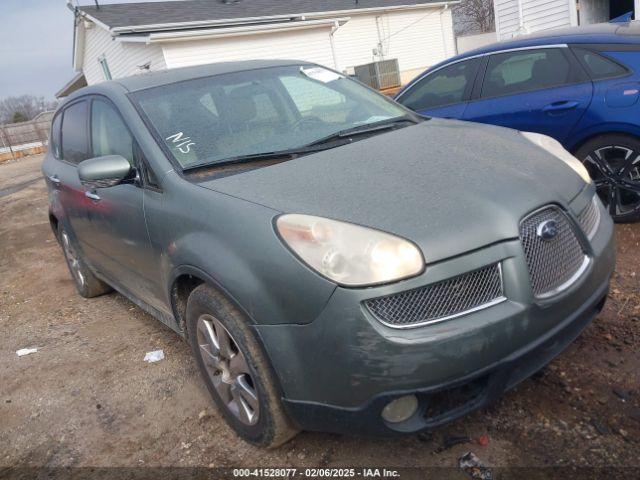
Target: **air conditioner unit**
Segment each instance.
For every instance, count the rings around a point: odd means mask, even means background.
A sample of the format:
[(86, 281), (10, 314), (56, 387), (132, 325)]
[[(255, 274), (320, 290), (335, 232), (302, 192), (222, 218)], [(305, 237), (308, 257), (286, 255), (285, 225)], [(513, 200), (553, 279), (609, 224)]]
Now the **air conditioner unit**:
[(401, 85), (398, 59), (391, 59), (354, 67), (355, 76), (359, 81), (376, 89), (380, 90), (397, 87)]

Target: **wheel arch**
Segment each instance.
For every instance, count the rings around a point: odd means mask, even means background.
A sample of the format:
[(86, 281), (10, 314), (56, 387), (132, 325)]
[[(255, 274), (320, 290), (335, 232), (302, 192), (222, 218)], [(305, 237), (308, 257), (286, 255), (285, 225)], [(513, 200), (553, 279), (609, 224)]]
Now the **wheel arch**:
[(251, 325), (256, 323), (249, 314), (235, 298), (211, 275), (199, 268), (191, 265), (182, 265), (173, 270), (168, 287), (168, 294), (170, 301), (173, 315), (185, 338), (189, 337), (186, 325), (186, 313), (187, 303), (189, 296), (194, 289), (203, 284), (206, 284), (213, 288), (241, 311)]
[(595, 138), (608, 135), (624, 135), (634, 137), (640, 141), (640, 126), (637, 126), (629, 124), (605, 124), (597, 128), (593, 128), (582, 132), (578, 135), (573, 137), (572, 142), (566, 145), (567, 149), (574, 154), (584, 145)]
[(59, 224), (59, 220), (55, 214), (50, 210), (48, 214), (49, 223), (55, 238), (59, 241), (59, 236), (58, 232)]

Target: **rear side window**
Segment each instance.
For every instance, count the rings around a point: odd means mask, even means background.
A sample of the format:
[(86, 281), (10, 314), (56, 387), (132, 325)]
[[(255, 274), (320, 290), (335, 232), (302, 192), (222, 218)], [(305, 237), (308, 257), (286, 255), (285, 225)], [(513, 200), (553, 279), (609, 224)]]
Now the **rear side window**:
[(597, 80), (622, 76), (627, 73), (627, 69), (614, 61), (600, 54), (590, 50), (579, 48), (574, 48), (574, 51), (581, 62), (588, 72), (592, 79)]
[(405, 94), (400, 97), (399, 102), (411, 109), (416, 111), (425, 110), (463, 102), (473, 85), (479, 64), (479, 59), (471, 59), (445, 67), (430, 74), (412, 86)]
[(87, 125), (87, 109), (88, 101), (80, 101), (65, 109), (62, 124), (62, 158), (66, 161), (72, 163), (77, 164), (89, 157), (89, 151)]
[(132, 135), (116, 110), (107, 102), (100, 100), (94, 100), (92, 105), (91, 120), (91, 136), (93, 155), (96, 157), (110, 155), (119, 155), (125, 158), (133, 165), (134, 163), (134, 143)]
[(56, 159), (61, 159), (61, 147), (60, 140), (62, 120), (62, 114), (57, 114), (54, 119), (51, 128), (50, 143), (50, 147), (51, 151)]
[(525, 50), (492, 55), (489, 60), (482, 91), (482, 97), (492, 97), (506, 95), (512, 95), (517, 93), (571, 84), (577, 80), (575, 70), (567, 57), (560, 49)]

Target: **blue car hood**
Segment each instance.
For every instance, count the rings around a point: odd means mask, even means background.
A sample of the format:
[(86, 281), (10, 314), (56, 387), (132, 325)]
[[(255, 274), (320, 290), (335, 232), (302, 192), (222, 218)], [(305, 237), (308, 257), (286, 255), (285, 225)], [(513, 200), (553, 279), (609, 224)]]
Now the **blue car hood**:
[(201, 186), (263, 205), (281, 212), (315, 215), (367, 226), (408, 238), (421, 246), (428, 264), (503, 240), (519, 237), (519, 220), (538, 207), (551, 203), (567, 206), (585, 186), (584, 181), (560, 160), (528, 141), (517, 131), (491, 126), (457, 121), (433, 119), (417, 125), (385, 133), (341, 147), (228, 177), (202, 182)]

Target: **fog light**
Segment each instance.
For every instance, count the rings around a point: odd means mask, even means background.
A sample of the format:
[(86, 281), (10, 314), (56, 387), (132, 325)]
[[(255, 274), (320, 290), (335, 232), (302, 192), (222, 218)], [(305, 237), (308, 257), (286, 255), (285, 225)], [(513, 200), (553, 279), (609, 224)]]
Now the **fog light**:
[(418, 398), (414, 395), (407, 395), (394, 400), (385, 406), (382, 412), (382, 418), (389, 423), (400, 423), (405, 421), (415, 414), (418, 408)]

